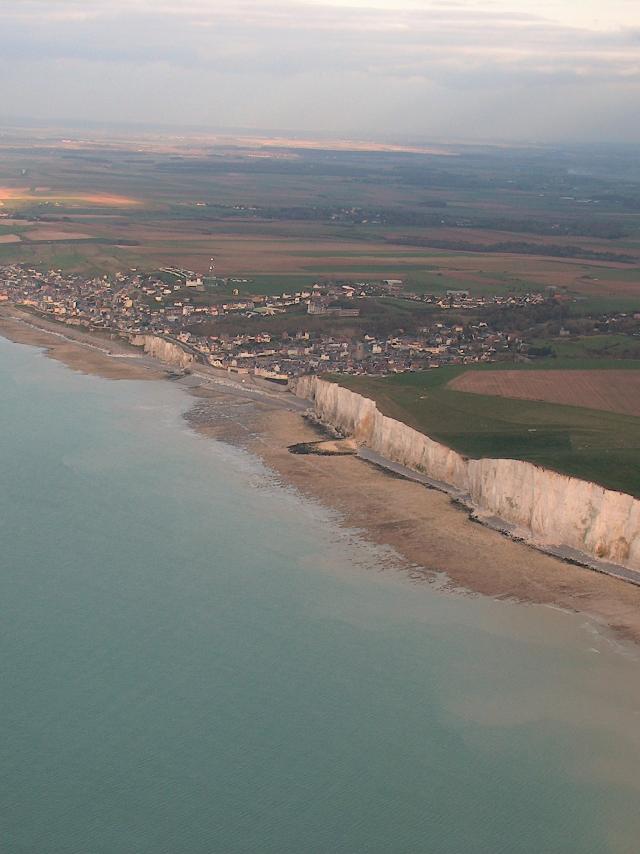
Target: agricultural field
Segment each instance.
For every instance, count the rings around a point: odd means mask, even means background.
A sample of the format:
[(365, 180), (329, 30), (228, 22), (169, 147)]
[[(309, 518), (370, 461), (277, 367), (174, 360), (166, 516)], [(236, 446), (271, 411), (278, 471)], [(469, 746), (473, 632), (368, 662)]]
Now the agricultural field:
[(125, 208), (134, 206), (141, 203), (133, 199), (119, 195), (101, 192), (75, 192), (55, 191), (48, 187), (0, 187), (0, 206), (5, 207), (18, 211), (22, 208), (35, 206), (72, 208), (77, 207), (92, 207)]
[(466, 371), (449, 382), (448, 388), (456, 391), (524, 400), (540, 401), (618, 413), (640, 417), (640, 371), (618, 370), (560, 370), (551, 371), (539, 370), (521, 371), (513, 370), (491, 371)]
[[(490, 394), (471, 393), (457, 389), (454, 384), (464, 376), (503, 373), (482, 366), (472, 371), (463, 366), (436, 369), (421, 373), (410, 373), (381, 378), (350, 376), (333, 377), (342, 385), (375, 400), (383, 413), (404, 422), (448, 446), (470, 457), (499, 457), (526, 460), (563, 473), (599, 483), (608, 488), (640, 496), (640, 416), (559, 403), (509, 398)], [(611, 373), (615, 384), (624, 385), (623, 373), (630, 375), (626, 383), (637, 389), (640, 375), (640, 362), (593, 361), (555, 359), (549, 375), (567, 375), (575, 363), (578, 367), (577, 376), (594, 367), (602, 374)], [(540, 374), (539, 368), (522, 369), (523, 384), (529, 374)], [(509, 377), (516, 372), (510, 367), (503, 372)]]
[(586, 336), (543, 338), (531, 339), (530, 344), (535, 348), (545, 348), (551, 350), (559, 359), (617, 359), (638, 358), (640, 354), (640, 337), (626, 334), (594, 334)]
[(630, 155), (620, 155), (606, 163), (586, 149), (567, 153), (574, 167), (570, 172), (558, 152), (541, 149), (509, 150), (455, 146), (439, 148), (322, 144), (316, 141), (205, 137), (182, 139), (145, 135), (118, 139), (15, 131), (6, 133), (0, 145), (0, 263), (14, 261), (92, 274), (133, 268), (151, 272), (171, 263), (204, 274), (215, 256), (217, 275), (251, 279), (239, 287), (240, 292), (271, 293), (283, 289), (318, 279), (402, 279), (405, 290), (421, 294), (460, 289), (487, 295), (559, 288), (571, 299), (580, 298), (585, 311), (625, 310), (640, 307), (640, 180)]

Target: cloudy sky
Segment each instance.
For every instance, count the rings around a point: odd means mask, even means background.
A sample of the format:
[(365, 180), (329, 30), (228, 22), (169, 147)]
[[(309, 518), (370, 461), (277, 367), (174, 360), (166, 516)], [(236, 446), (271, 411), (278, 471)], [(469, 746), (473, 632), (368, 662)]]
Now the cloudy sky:
[(640, 0), (0, 0), (0, 114), (6, 119), (28, 116), (39, 121), (70, 120), (161, 123), (181, 126), (236, 127), (383, 138), (629, 141), (640, 142)]

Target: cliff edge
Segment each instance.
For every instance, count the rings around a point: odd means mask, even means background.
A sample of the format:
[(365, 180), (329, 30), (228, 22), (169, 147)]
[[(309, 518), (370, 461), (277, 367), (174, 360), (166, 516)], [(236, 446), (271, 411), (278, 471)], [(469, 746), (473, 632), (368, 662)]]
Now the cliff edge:
[(596, 560), (640, 571), (640, 501), (627, 494), (608, 490), (596, 484), (560, 474), (524, 461), (508, 459), (469, 459), (406, 425), (382, 414), (373, 401), (338, 385), (312, 376), (304, 376), (292, 383), (294, 393), (313, 402), (315, 413), (319, 420), (390, 460), (450, 486), (462, 493), (478, 519), (497, 517), (515, 528), (513, 533), (543, 548), (565, 549), (581, 553)]
[(187, 352), (178, 344), (167, 340), (158, 336), (149, 334), (136, 334), (129, 337), (131, 345), (135, 346), (142, 347), (145, 353), (162, 362), (182, 368), (187, 368), (195, 362), (193, 355)]

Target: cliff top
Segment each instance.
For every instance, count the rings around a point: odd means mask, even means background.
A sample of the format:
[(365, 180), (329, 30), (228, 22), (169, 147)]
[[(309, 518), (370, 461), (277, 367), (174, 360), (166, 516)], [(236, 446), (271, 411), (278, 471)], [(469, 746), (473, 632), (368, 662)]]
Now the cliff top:
[[(386, 377), (346, 376), (332, 377), (341, 385), (374, 400), (385, 415), (401, 421), (469, 457), (497, 457), (525, 460), (562, 473), (598, 483), (607, 488), (624, 492), (640, 497), (640, 417), (596, 408), (600, 403), (594, 398), (593, 408), (463, 391), (452, 387), (450, 382), (469, 370), (499, 369), (498, 365), (446, 367), (418, 373), (406, 373)], [(583, 375), (586, 370), (614, 368), (633, 371), (634, 386), (639, 363), (615, 361), (589, 363), (585, 360), (555, 360), (553, 367), (565, 370), (579, 369)], [(504, 366), (512, 370), (520, 368), (512, 363)], [(537, 363), (520, 369), (541, 368)]]

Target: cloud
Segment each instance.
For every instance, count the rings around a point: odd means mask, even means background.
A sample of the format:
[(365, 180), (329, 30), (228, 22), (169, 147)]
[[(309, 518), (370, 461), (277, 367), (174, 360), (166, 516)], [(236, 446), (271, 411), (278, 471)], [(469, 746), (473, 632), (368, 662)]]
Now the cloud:
[[(612, 0), (606, 27), (589, 21), (590, 0), (580, 0), (582, 13), (567, 17), (566, 11), (577, 0), (461, 0), (422, 2), (379, 0), (324, 0), (182, 0), (6, 0), (0, 6), (3, 47), (0, 64), (12, 68), (11, 85), (1, 84), (4, 103), (39, 111), (38, 77), (44, 94), (57, 80), (56, 101), (74, 113), (81, 109), (115, 116), (119, 110), (153, 120), (152, 105), (161, 119), (192, 121), (188, 106), (194, 98), (217, 103), (222, 125), (226, 116), (247, 125), (272, 102), (273, 115), (296, 125), (314, 113), (317, 121), (335, 122), (345, 98), (351, 101), (350, 115), (370, 116), (368, 125), (390, 114), (406, 129), (415, 125), (414, 116), (398, 119), (394, 105), (385, 103), (385, 97), (406, 104), (409, 93), (414, 103), (441, 107), (447, 93), (462, 115), (473, 97), (494, 105), (517, 90), (523, 102), (533, 99), (531, 114), (539, 116), (538, 101), (551, 85), (576, 101), (577, 90), (609, 91), (611, 96), (640, 83), (640, 20), (635, 27), (635, 4)], [(162, 92), (172, 92), (177, 102), (161, 107)], [(93, 106), (86, 101), (86, 81), (93, 81)], [(117, 90), (117, 80), (128, 79), (125, 93)], [(264, 93), (257, 109), (251, 92)], [(539, 120), (541, 132), (546, 132), (543, 112)], [(302, 108), (303, 99), (319, 109)], [(622, 26), (610, 26), (614, 16)]]
[(51, 59), (175, 64), (245, 73), (247, 69), (276, 74), (304, 73), (310, 69), (339, 69), (386, 75), (420, 76), (445, 82), (448, 74), (458, 86), (466, 70), (474, 77), (479, 73), (540, 75), (547, 78), (556, 68), (561, 75), (584, 79), (590, 76), (629, 77), (638, 72), (638, 31), (596, 32), (557, 25), (531, 14), (495, 11), (462, 5), (434, 6), (426, 10), (359, 9), (297, 3), (215, 2), (167, 2), (86, 0), (82, 4), (71, 0), (26, 0), (3, 6), (4, 55), (41, 62)]

